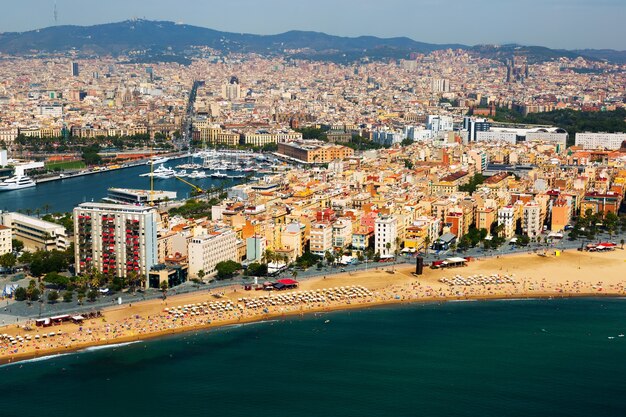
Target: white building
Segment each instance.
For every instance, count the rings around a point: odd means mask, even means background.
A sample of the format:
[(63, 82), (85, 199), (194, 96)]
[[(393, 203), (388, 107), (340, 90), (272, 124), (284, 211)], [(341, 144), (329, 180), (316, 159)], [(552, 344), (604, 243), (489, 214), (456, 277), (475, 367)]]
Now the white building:
[(399, 132), (387, 130), (376, 130), (372, 132), (372, 140), (373, 142), (389, 146), (396, 144), (401, 143), (405, 136), (403, 132)]
[(431, 131), (435, 134), (441, 131), (453, 131), (453, 118), (450, 116), (433, 115), (429, 115), (427, 121), (427, 129)]
[(507, 238), (512, 238), (515, 234), (516, 224), (517, 218), (515, 208), (512, 206), (507, 206), (499, 209), (498, 212), (498, 216), (497, 220), (499, 225), (504, 225), (504, 229), (501, 236)]
[(537, 236), (541, 233), (542, 229), (541, 218), (541, 209), (539, 205), (535, 202), (529, 202), (523, 207), (522, 226), (522, 230), (528, 237), (533, 238)]
[(65, 228), (61, 225), (49, 222), (33, 217), (11, 212), (0, 214), (0, 224), (1, 224), (11, 229), (13, 237), (23, 242), (25, 249), (30, 251), (43, 250), (65, 250), (68, 246), (67, 234)]
[(349, 246), (352, 242), (352, 221), (348, 218), (341, 218), (334, 223), (332, 229), (332, 233), (333, 247), (340, 248), (345, 248)]
[(217, 272), (215, 268), (218, 263), (231, 260), (236, 262), (237, 258), (237, 242), (236, 235), (231, 229), (224, 229), (192, 238), (188, 246), (189, 276), (193, 278), (198, 278), (199, 271), (203, 270), (206, 276), (214, 276)]
[(0, 225), (0, 255), (4, 255), (4, 254), (12, 252), (12, 231), (10, 227)]
[(503, 142), (513, 144), (515, 144), (517, 140), (517, 133), (510, 131), (490, 131), (476, 131), (476, 142)]
[(331, 224), (327, 222), (315, 222), (311, 224), (310, 235), (310, 252), (323, 257), (326, 251), (332, 251), (333, 247), (333, 228)]
[(583, 147), (585, 149), (605, 149), (613, 150), (620, 149), (621, 145), (626, 139), (626, 133), (576, 133), (575, 141), (575, 145)]
[(52, 105), (40, 105), (39, 108), (39, 114), (46, 117), (52, 117), (57, 118), (62, 116), (63, 112), (63, 106), (59, 104), (54, 104)]
[(376, 219), (375, 222), (375, 252), (380, 254), (381, 257), (389, 256), (394, 254), (397, 247), (396, 240), (398, 236), (398, 225), (397, 218), (390, 216), (384, 216)]
[(125, 277), (130, 273), (147, 276), (150, 270), (158, 261), (157, 224), (160, 219), (155, 208), (147, 206), (134, 206), (118, 204), (96, 203), (83, 203), (73, 210), (74, 223), (75, 257), (77, 274), (88, 272), (94, 269), (106, 275)]
[(433, 79), (431, 83), (431, 89), (433, 93), (449, 92), (450, 90), (450, 81), (447, 79)]

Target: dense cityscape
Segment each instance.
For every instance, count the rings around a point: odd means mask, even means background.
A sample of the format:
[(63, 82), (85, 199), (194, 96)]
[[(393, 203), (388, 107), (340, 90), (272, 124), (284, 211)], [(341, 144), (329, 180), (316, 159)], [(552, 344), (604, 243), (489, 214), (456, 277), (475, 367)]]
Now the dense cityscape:
[[(0, 54), (0, 280), (6, 307), (0, 316), (9, 331), (0, 337), (0, 361), (6, 362), (95, 345), (118, 343), (187, 330), (298, 314), (406, 301), (575, 296), (603, 293), (625, 295), (622, 255), (626, 233), (626, 64), (580, 57), (537, 60), (518, 52), (505, 59), (489, 58), (464, 49), (446, 49), (394, 59), (342, 63), (249, 53), (226, 53), (207, 47), (195, 47), (189, 63), (161, 62), (138, 63), (132, 53), (93, 57), (76, 51), (25, 55)], [(613, 265), (606, 278), (583, 276), (578, 257)], [(47, 341), (32, 332), (32, 328), (55, 326)], [(77, 197), (55, 197), (53, 190), (77, 188)], [(126, 179), (125, 186), (111, 185), (113, 174)], [(105, 309), (127, 304), (129, 312)], [(94, 324), (104, 311), (106, 324)]]

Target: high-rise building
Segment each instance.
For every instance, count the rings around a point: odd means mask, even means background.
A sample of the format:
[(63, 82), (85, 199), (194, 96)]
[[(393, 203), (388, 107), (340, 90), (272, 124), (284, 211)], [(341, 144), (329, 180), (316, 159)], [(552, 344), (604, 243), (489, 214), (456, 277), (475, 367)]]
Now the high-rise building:
[(236, 100), (241, 98), (241, 88), (237, 77), (234, 76), (230, 78), (228, 83), (222, 86), (222, 97), (227, 100)]
[(78, 77), (79, 75), (79, 64), (76, 62), (71, 62), (71, 75), (74, 77)]
[(437, 93), (450, 92), (450, 81), (447, 79), (433, 79), (431, 83), (431, 89), (433, 93)]
[(453, 131), (453, 120), (451, 116), (429, 115), (427, 119), (427, 129), (432, 131), (433, 134), (441, 131)]
[(88, 272), (94, 269), (106, 275), (125, 277), (130, 273), (147, 276), (150, 270), (157, 262), (157, 230), (158, 214), (155, 208), (147, 206), (134, 206), (117, 204), (97, 203), (83, 203), (74, 209), (75, 258), (76, 264), (76, 270), (78, 274)]
[(491, 127), (491, 123), (483, 118), (479, 118), (465, 117), (463, 121), (463, 129), (468, 132), (468, 142), (477, 142), (477, 132), (488, 132)]

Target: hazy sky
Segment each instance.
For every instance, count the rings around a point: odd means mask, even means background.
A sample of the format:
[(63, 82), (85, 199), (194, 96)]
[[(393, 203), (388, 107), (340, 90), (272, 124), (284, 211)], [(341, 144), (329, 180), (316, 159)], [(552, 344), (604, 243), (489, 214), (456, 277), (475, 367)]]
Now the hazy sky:
[[(407, 36), (419, 41), (438, 43), (516, 43), (562, 48), (609, 48), (626, 50), (626, 0), (306, 0), (74, 0), (56, 0), (60, 24), (87, 25), (125, 20), (134, 17), (156, 20), (170, 20), (227, 31), (266, 34), (278, 33), (293, 29), (322, 31), (331, 34), (347, 36), (370, 35), (386, 37)], [(3, 0), (0, 15), (0, 32), (29, 30), (54, 25), (53, 10), (55, 0)]]

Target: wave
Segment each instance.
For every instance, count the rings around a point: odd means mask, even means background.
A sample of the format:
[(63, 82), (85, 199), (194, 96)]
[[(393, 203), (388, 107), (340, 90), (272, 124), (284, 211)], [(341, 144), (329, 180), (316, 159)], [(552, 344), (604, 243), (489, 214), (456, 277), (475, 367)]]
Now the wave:
[(79, 350), (78, 352), (91, 352), (109, 349), (114, 348), (122, 347), (142, 342), (142, 340), (138, 340), (138, 341), (127, 342), (115, 344), (110, 344), (95, 346), (88, 347), (84, 349)]
[(30, 359), (21, 360), (21, 359), (11, 363), (7, 363), (0, 366), (0, 368), (8, 367), (12, 366), (45, 361), (71, 355), (74, 353), (72, 352), (67, 352), (69, 353), (52, 354)]

